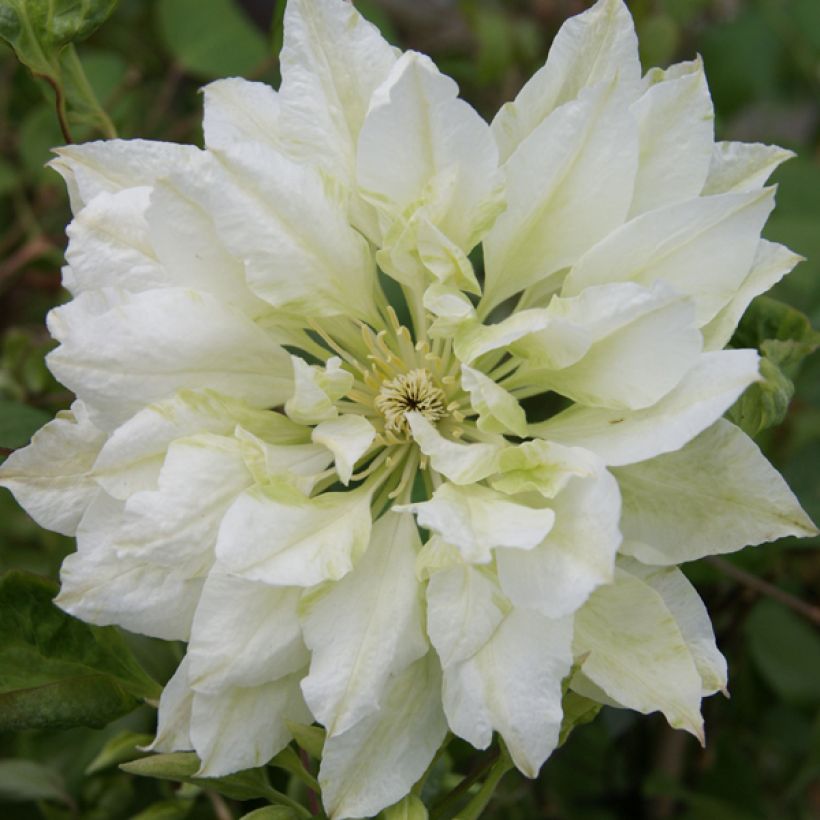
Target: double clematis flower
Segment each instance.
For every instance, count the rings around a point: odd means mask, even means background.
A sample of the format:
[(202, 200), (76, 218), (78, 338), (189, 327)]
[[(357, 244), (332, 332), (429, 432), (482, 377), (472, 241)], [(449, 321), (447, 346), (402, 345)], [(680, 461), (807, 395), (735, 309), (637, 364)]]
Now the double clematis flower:
[(51, 370), (78, 400), (2, 466), (2, 480), (40, 525), (76, 537), (78, 549), (63, 565), (59, 606), (85, 620), (188, 643), (187, 654), (162, 695), (156, 750), (195, 749), (207, 777), (264, 764), (291, 740), (289, 724), (319, 722), (327, 731), (319, 779), (327, 812), (335, 818), (370, 816), (408, 794), (450, 731), (481, 749), (499, 732), (519, 770), (533, 778), (558, 743), (566, 688), (599, 702), (653, 713), (703, 739), (700, 698), (726, 688), (726, 669), (703, 604), (677, 564), (784, 536), (817, 531), (783, 481), (748, 437), (721, 416), (759, 375), (755, 351), (724, 349), (749, 301), (789, 272), (799, 257), (759, 237), (775, 198), (765, 179), (790, 153), (775, 147), (714, 141), (712, 104), (699, 60), (641, 74), (631, 17), (621, 0), (603, 0), (562, 27), (544, 66), (488, 126), (425, 55), (396, 52), (347, 2), (291, 0), (286, 11), (281, 90), (233, 78), (205, 87), (205, 149), (134, 139), (59, 148), (52, 166), (66, 178), (73, 210), (64, 281), (74, 300), (50, 313)]

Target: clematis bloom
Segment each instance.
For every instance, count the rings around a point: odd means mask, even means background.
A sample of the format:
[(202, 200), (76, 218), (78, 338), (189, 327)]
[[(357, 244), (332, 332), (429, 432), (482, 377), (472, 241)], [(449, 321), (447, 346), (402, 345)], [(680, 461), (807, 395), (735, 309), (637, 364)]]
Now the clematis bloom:
[(633, 24), (622, 0), (603, 0), (562, 26), (545, 65), (489, 125), (458, 96), (458, 86), (421, 53), (398, 53), (343, 0), (288, 0), (280, 90), (234, 78), (205, 87), (204, 147), (118, 139), (60, 148), (52, 165), (66, 180), (73, 210), (63, 281), (73, 300), (51, 312), (48, 327), (59, 345), (47, 358), (52, 372), (78, 399), (2, 466), (1, 479), (40, 525), (77, 538), (77, 550), (63, 565), (58, 605), (82, 619), (188, 644), (187, 654), (162, 694), (155, 750), (195, 750), (207, 777), (264, 764), (291, 740), (290, 724), (319, 722), (327, 732), (319, 777), (326, 811), (335, 818), (370, 816), (402, 798), (422, 775), (449, 731), (482, 749), (499, 733), (519, 770), (533, 778), (559, 741), (563, 691), (665, 718), (702, 739), (701, 697), (726, 689), (726, 669), (702, 601), (676, 565), (780, 537), (817, 532), (789, 489), (749, 437), (721, 416), (759, 375), (756, 351), (724, 349), (747, 305), (800, 261), (790, 250), (759, 238), (775, 198), (765, 179), (790, 153), (776, 147), (714, 142), (712, 104), (700, 60), (641, 73)]

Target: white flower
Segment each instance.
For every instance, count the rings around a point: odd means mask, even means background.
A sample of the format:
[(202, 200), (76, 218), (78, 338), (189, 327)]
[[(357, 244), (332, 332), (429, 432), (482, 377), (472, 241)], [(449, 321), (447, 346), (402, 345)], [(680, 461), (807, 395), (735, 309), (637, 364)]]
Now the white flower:
[[(230, 78), (205, 88), (205, 149), (135, 140), (62, 147), (53, 165), (67, 181), (74, 210), (64, 280), (74, 300), (50, 313), (49, 328), (59, 343), (48, 364), (78, 400), (2, 466), (2, 480), (41, 525), (77, 536), (78, 551), (63, 564), (60, 606), (88, 621), (188, 642), (188, 654), (162, 695), (156, 750), (195, 749), (207, 777), (262, 764), (292, 739), (287, 722), (320, 722), (328, 731), (319, 778), (327, 811), (334, 818), (370, 816), (409, 793), (449, 730), (483, 749), (499, 731), (520, 771), (532, 778), (558, 743), (563, 688), (643, 712), (661, 711), (671, 723), (702, 737), (701, 696), (726, 688), (726, 671), (702, 603), (676, 564), (779, 537), (816, 532), (793, 495), (748, 437), (720, 416), (759, 375), (756, 352), (723, 349), (748, 302), (792, 268), (798, 257), (759, 238), (775, 192), (763, 186), (770, 171), (790, 154), (778, 148), (714, 142), (710, 96), (699, 61), (641, 75), (631, 18), (622, 0), (603, 0), (561, 28), (545, 65), (488, 126), (457, 94), (457, 86), (421, 54), (399, 54), (342, 0), (290, 0), (286, 13), (282, 89)], [(520, 400), (547, 393), (564, 398), (563, 411), (529, 424)], [(483, 279), (470, 260), (483, 244)]]

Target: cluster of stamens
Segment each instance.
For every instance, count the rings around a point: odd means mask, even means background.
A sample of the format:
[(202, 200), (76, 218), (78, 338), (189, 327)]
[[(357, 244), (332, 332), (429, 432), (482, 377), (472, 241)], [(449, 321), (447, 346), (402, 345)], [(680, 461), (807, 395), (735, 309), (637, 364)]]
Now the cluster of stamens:
[(430, 423), (435, 423), (447, 415), (445, 407), (446, 398), (443, 390), (436, 386), (428, 370), (420, 368), (416, 368), (391, 380), (383, 382), (379, 392), (374, 401), (375, 407), (380, 410), (385, 420), (385, 431), (400, 436), (406, 436), (410, 433), (406, 415), (409, 410), (421, 413)]

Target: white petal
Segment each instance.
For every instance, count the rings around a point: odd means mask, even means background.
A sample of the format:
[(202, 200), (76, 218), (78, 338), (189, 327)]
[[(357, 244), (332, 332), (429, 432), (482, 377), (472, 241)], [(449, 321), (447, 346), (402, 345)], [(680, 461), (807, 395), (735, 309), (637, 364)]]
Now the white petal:
[(380, 710), (371, 714), (345, 733), (326, 740), (319, 775), (325, 810), (333, 820), (371, 816), (405, 796), (427, 768), (444, 738), (447, 729), (440, 698), (441, 672), (434, 654), (430, 652), (389, 682)]
[(702, 680), (702, 695), (707, 696), (727, 689), (727, 662), (716, 646), (714, 632), (707, 610), (695, 589), (680, 570), (675, 567), (658, 568), (645, 566), (635, 561), (624, 561), (623, 567), (652, 587), (662, 598), (666, 606), (672, 614), (691, 653)]
[(461, 365), (461, 379), (463, 389), (470, 393), (471, 406), (479, 415), (477, 426), (482, 430), (489, 432), (506, 432), (522, 437), (526, 437), (526, 416), (518, 401), (509, 393), (484, 374), (466, 365)]
[[(292, 420), (300, 424), (315, 424), (321, 421), (335, 418), (338, 413), (331, 397), (323, 387), (321, 378), (322, 372), (320, 368), (314, 365), (310, 365), (300, 357), (291, 355), (291, 362), (293, 369), (293, 377), (294, 391), (285, 404), (285, 411)], [(349, 388), (353, 382), (353, 378), (351, 374), (345, 372), (349, 379)]]
[(136, 139), (124, 140), (117, 139), (64, 146), (55, 150), (57, 157), (48, 164), (63, 177), (68, 187), (72, 209), (75, 214), (100, 192), (114, 193), (123, 189), (149, 185), (168, 174), (186, 167), (194, 168), (202, 152), (194, 146)]
[(494, 573), (485, 569), (463, 564), (436, 572), (430, 578), (427, 590), (427, 632), (444, 669), (469, 659), (486, 644), (511, 607), (501, 592)]
[(496, 553), (497, 568), (502, 590), (516, 606), (534, 610), (550, 618), (557, 618), (572, 613), (585, 602), (595, 588), (612, 580), (616, 553), (622, 541), (619, 526), (621, 506), (617, 482), (607, 471), (601, 470), (597, 476), (589, 478), (575, 478), (550, 502), (555, 514), (555, 524), (545, 539), (532, 550), (504, 550)]
[(67, 305), (54, 309), (49, 315), (49, 330), (62, 345), (48, 355), (48, 365), (57, 378), (90, 405), (95, 422), (111, 430), (148, 404), (164, 398), (183, 388), (208, 387), (260, 406), (274, 406), (285, 400), (290, 390), (290, 364), (287, 354), (245, 316), (204, 293), (179, 289), (166, 289), (123, 296), (121, 303), (98, 314), (85, 293)]
[[(407, 52), (399, 60), (382, 86), (377, 89), (359, 137), (357, 175), (363, 196), (396, 219), (423, 201), (428, 219), (462, 251), (469, 251), (489, 226), (488, 201), (497, 199), (497, 150), (488, 126), (466, 102), (458, 99), (458, 88), (455, 82), (439, 72), (429, 58), (415, 52)], [(401, 144), (402, 162), (396, 162), (395, 148)]]
[(637, 89), (641, 74), (638, 52), (638, 43), (629, 11), (621, 0), (601, 0), (589, 10), (571, 18), (564, 23), (553, 41), (546, 64), (529, 80), (514, 101), (503, 106), (491, 125), (504, 161), (512, 155), (518, 145), (557, 107), (577, 98), (582, 89), (617, 77), (625, 87)]
[(405, 414), (414, 439), (422, 452), (429, 457), (433, 468), (456, 484), (471, 484), (484, 478), (497, 471), (499, 455), (504, 446), (503, 444), (473, 443), (458, 443), (444, 438), (437, 430), (421, 413), (413, 411)]
[(486, 748), (491, 742), (493, 729), (500, 733), (517, 767), (528, 777), (536, 777), (540, 766), (557, 745), (562, 718), (562, 681), (571, 669), (572, 619), (550, 620), (536, 613), (515, 608), (499, 627), (489, 642), (471, 659), (445, 670), (443, 697), (445, 711), (451, 730), (478, 748)]
[(753, 299), (769, 290), (798, 264), (804, 259), (784, 246), (761, 239), (758, 246), (751, 270), (729, 303), (702, 329), (705, 349), (710, 350), (722, 349), (730, 340), (742, 316)]
[(78, 551), (65, 559), (61, 569), (61, 591), (55, 601), (64, 610), (88, 622), (100, 625), (116, 624), (131, 631), (169, 640), (188, 640), (190, 627), (203, 582), (202, 577), (190, 577), (127, 554), (119, 555), (109, 547), (123, 514), (123, 504), (101, 493), (86, 512), (77, 530)]
[(349, 482), (355, 465), (368, 450), (376, 435), (374, 426), (362, 416), (348, 414), (334, 419), (323, 421), (314, 428), (312, 435), (313, 441), (326, 447), (333, 453), (337, 472), (341, 480), (346, 486)]
[(290, 135), (290, 150), (297, 156), (322, 166), (345, 183), (353, 181), (356, 143), (374, 90), (385, 78), (396, 60), (396, 54), (374, 26), (363, 18), (351, 3), (340, 0), (290, 0), (285, 10), (283, 47), (280, 57), (283, 80), (281, 92), (283, 129)]
[(302, 669), (307, 665), (309, 657), (303, 641), (296, 609), (301, 589), (278, 588), (224, 574), (218, 565), (208, 575), (193, 622), (188, 650), (190, 686), (198, 692), (217, 693), (227, 687), (252, 687), (271, 682)]
[(228, 571), (251, 580), (257, 580), (277, 586), (312, 586), (326, 580), (338, 580), (348, 573), (367, 546), (371, 530), (370, 491), (365, 489), (338, 493), (325, 493), (310, 499), (285, 484), (272, 482), (266, 486), (253, 488), (240, 496), (228, 511), (220, 529), (217, 546), (217, 555)]
[(585, 251), (624, 222), (630, 204), (638, 160), (637, 125), (614, 81), (586, 91), (578, 100), (568, 103), (543, 122), (519, 148), (507, 164), (507, 207), (485, 239), (486, 284), (483, 305), (487, 310), (518, 291), (537, 283), (575, 263)]
[(417, 529), (412, 517), (387, 513), (375, 523), (367, 551), (353, 571), (332, 587), (308, 594), (300, 607), (305, 640), (312, 653), (310, 673), (302, 682), (302, 691), (314, 715), (326, 728), (331, 737), (345, 732), (382, 706), (388, 679), (399, 674), (411, 663), (427, 653), (428, 645), (422, 626), (421, 590), (414, 573), (415, 558), (420, 546)]
[(189, 662), (187, 655), (182, 660), (177, 669), (165, 685), (159, 702), (156, 737), (149, 749), (164, 753), (194, 749), (190, 737), (190, 725), (193, 694), (188, 681)]
[(712, 156), (714, 136), (714, 114), (703, 68), (700, 62), (695, 70), (680, 77), (660, 82), (652, 86), (631, 107), (638, 120), (640, 139), (640, 159), (630, 217), (664, 206), (697, 197), (701, 192), (708, 173)]
[(401, 512), (410, 511), (416, 513), (419, 525), (440, 533), (444, 540), (458, 547), (466, 561), (486, 564), (492, 557), (490, 550), (494, 548), (530, 549), (542, 541), (553, 525), (554, 513), (549, 509), (536, 509), (511, 501), (502, 494), (479, 485), (459, 486), (444, 482), (428, 501), (392, 508)]
[(576, 615), (573, 647), (574, 657), (583, 659), (582, 672), (617, 703), (643, 713), (662, 711), (673, 728), (683, 728), (702, 739), (703, 731), (700, 712), (701, 680), (692, 656), (673, 616), (658, 593), (638, 578), (619, 570), (614, 584), (598, 588)]
[(299, 673), (271, 683), (249, 688), (232, 688), (216, 694), (195, 693), (193, 699), (190, 734), (194, 747), (201, 761), (201, 767), (197, 773), (198, 777), (216, 777), (264, 765), (288, 743), (292, 737), (286, 722), (309, 723), (311, 718), (302, 700), (299, 688)]
[(582, 447), (596, 453), (607, 465), (619, 466), (646, 460), (662, 453), (677, 450), (720, 417), (751, 383), (759, 379), (757, 352), (749, 350), (733, 350), (704, 353), (697, 364), (684, 377), (678, 386), (652, 407), (632, 412), (592, 408), (573, 407), (542, 423), (530, 426), (530, 434), (569, 445)]
[(661, 279), (682, 293), (692, 296), (698, 308), (698, 324), (705, 324), (732, 298), (750, 269), (763, 225), (773, 207), (773, 188), (761, 192), (730, 194), (701, 198), (670, 206), (638, 216), (611, 234), (584, 255), (570, 273), (564, 284), (564, 295), (575, 295), (591, 285), (620, 281), (633, 281), (646, 285)]
[(708, 176), (702, 194), (707, 195), (732, 192), (738, 193), (759, 190), (766, 182), (775, 169), (785, 161), (795, 156), (794, 152), (783, 148), (756, 143), (734, 142), (718, 142), (715, 146)]
[(242, 142), (266, 142), (276, 147), (281, 144), (280, 101), (276, 91), (265, 83), (249, 81), (234, 77), (211, 82), (202, 89), (204, 100), (204, 113), (203, 126), (205, 145), (210, 149), (223, 149)]
[(70, 410), (62, 413), (35, 433), (29, 445), (10, 454), (0, 467), (0, 485), (9, 489), (20, 504), (40, 526), (67, 535), (73, 535), (83, 514), (99, 492), (99, 486), (94, 479), (91, 469), (106, 436), (89, 420), (87, 411), (81, 401), (75, 401)]
[(707, 555), (733, 552), (744, 547), (791, 535), (802, 537), (816, 535), (816, 529), (781, 476), (766, 460), (755, 443), (744, 433), (728, 421), (720, 420), (681, 449), (644, 462), (614, 470), (622, 491), (624, 507), (622, 526), (629, 553), (647, 563), (667, 565), (693, 560)]

